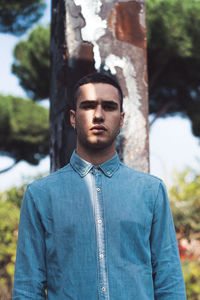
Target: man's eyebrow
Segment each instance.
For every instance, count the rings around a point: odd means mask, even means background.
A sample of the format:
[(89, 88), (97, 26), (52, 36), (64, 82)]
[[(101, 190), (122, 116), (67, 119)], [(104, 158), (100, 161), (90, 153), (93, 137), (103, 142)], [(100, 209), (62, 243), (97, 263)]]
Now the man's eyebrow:
[(101, 102), (103, 103), (101, 104), (106, 104), (116, 106), (118, 106), (118, 102), (112, 101), (114, 100), (106, 100)]
[[(98, 104), (98, 100), (84, 100), (80, 102), (80, 106), (88, 105), (92, 105), (90, 104), (94, 105)], [(118, 103), (112, 100), (103, 100), (102, 103), (102, 105), (109, 104), (107, 105), (118, 106)]]
[(85, 105), (93, 104), (97, 104), (97, 101), (93, 100), (84, 100), (80, 102), (80, 106)]

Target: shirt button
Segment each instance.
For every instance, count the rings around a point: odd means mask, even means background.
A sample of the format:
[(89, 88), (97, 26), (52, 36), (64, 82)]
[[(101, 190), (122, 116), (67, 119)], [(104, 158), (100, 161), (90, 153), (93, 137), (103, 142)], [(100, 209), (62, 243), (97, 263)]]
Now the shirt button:
[(104, 292), (107, 290), (105, 289), (107, 288), (103, 287), (100, 289)]
[(100, 189), (100, 188), (96, 188), (96, 189), (99, 193)]
[(86, 173), (86, 171), (84, 171), (83, 170), (82, 175), (85, 175)]
[(107, 174), (110, 175), (110, 171), (107, 171)]
[(102, 219), (98, 219), (98, 224), (102, 224)]
[(104, 258), (104, 254), (100, 254), (100, 259), (103, 259)]

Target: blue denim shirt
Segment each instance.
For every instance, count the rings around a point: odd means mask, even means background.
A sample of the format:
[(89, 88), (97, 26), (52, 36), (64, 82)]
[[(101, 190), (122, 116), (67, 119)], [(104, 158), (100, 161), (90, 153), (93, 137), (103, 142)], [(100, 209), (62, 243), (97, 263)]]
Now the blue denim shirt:
[(186, 297), (173, 221), (165, 188), (161, 180), (148, 174), (133, 170), (120, 162), (117, 154), (111, 159), (97, 167), (83, 160), (74, 152), (68, 165), (45, 178), (37, 180), (28, 186), (22, 204), (20, 221), (13, 296), (15, 300), (31, 299), (36, 300), (45, 299), (45, 288), (48, 290), (48, 300), (150, 300), (157, 299), (184, 300)]

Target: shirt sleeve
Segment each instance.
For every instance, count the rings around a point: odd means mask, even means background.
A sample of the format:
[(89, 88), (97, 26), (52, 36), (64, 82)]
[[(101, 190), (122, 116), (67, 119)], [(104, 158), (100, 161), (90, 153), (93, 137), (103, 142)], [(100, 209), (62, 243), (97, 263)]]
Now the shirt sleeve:
[(12, 299), (19, 300), (28, 299), (41, 300), (45, 300), (46, 277), (45, 254), (45, 241), (44, 236), (45, 232), (41, 220), (40, 215), (38, 211), (33, 197), (30, 190), (30, 186), (28, 186), (23, 199), (21, 208), (18, 238), (17, 254), (16, 259), (14, 284), (13, 295)]
[(150, 240), (151, 246), (151, 250), (152, 264), (153, 274), (154, 290), (155, 300), (185, 300), (186, 298), (185, 287), (181, 268), (180, 259), (174, 225), (169, 203), (167, 195), (166, 189), (162, 181), (159, 186), (157, 197), (155, 203), (153, 220)]

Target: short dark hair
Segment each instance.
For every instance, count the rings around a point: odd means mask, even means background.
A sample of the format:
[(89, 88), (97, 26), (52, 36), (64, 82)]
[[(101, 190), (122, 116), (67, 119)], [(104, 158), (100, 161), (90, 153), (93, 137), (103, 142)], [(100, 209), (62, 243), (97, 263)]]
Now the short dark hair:
[(123, 95), (122, 90), (115, 76), (109, 74), (109, 75), (103, 73), (97, 72), (96, 73), (92, 73), (85, 76), (80, 79), (76, 84), (74, 90), (73, 108), (76, 109), (77, 96), (79, 87), (88, 83), (106, 83), (111, 85), (117, 88), (119, 96), (120, 104), (120, 110), (122, 113), (123, 109)]

